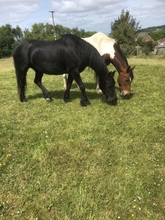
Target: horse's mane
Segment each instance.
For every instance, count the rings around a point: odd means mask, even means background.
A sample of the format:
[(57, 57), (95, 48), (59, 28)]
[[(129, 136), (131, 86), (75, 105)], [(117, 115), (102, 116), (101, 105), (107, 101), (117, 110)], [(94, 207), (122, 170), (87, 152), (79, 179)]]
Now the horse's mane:
[(121, 49), (118, 43), (116, 42), (114, 45), (115, 50), (118, 51), (119, 51), (119, 53), (125, 61), (128, 66), (128, 62), (125, 55)]
[(79, 37), (75, 35), (71, 34), (66, 34), (62, 36), (62, 38), (64, 43), (68, 42), (71, 46), (73, 45), (77, 50), (78, 54), (81, 58), (81, 60), (95, 71), (97, 75), (101, 77), (103, 73), (104, 72), (108, 71), (106, 66), (104, 62), (96, 48), (89, 43), (83, 40)]

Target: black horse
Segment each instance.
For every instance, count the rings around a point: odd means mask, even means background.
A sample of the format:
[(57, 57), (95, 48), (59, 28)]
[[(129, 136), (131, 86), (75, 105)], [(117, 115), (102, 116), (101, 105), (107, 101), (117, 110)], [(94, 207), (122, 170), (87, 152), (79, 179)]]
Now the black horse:
[(26, 77), (28, 69), (31, 68), (35, 71), (35, 77), (34, 82), (42, 91), (44, 97), (47, 101), (51, 101), (51, 96), (49, 92), (43, 85), (41, 81), (44, 73), (52, 75), (60, 75), (64, 73), (69, 73), (69, 78), (66, 90), (64, 94), (64, 101), (66, 102), (70, 101), (70, 88), (72, 79), (74, 79), (78, 85), (81, 91), (81, 105), (86, 106), (90, 104), (85, 92), (85, 87), (81, 79), (80, 74), (87, 66), (91, 67), (95, 71), (99, 78), (100, 83), (100, 87), (102, 91), (105, 96), (108, 103), (113, 104), (117, 102), (115, 87), (115, 82), (112, 73), (109, 73), (107, 68), (103, 60), (96, 49), (91, 45), (80, 38), (74, 35), (70, 34), (66, 34), (59, 39), (55, 41), (26, 40), (20, 43), (15, 49), (13, 55), (15, 69), (16, 73), (17, 83), (20, 101), (23, 102), (27, 101), (25, 95), (26, 81)]

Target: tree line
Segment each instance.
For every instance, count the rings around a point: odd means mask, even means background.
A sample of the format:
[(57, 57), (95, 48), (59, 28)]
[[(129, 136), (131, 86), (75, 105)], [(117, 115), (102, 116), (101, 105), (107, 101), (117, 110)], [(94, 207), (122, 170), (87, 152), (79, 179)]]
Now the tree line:
[[(0, 27), (0, 58), (7, 57), (11, 56), (14, 48), (19, 43), (23, 40), (26, 39), (52, 40), (54, 40), (54, 29), (53, 25), (46, 23), (47, 24), (41, 23), (36, 23), (32, 25), (31, 29), (27, 29), (23, 30), (18, 25), (14, 28), (9, 24), (4, 25)], [(135, 35), (139, 32), (141, 28), (139, 22), (137, 22), (135, 18), (131, 15), (129, 11), (122, 10), (120, 16), (116, 19), (110, 25), (111, 32), (110, 32), (109, 36), (113, 38), (118, 42), (126, 56), (133, 52), (137, 44), (140, 46), (149, 48), (146, 51), (152, 51), (155, 44), (153, 43), (148, 44), (142, 41), (136, 41)], [(80, 29), (76, 27), (72, 29), (63, 26), (58, 23), (55, 27), (56, 39), (60, 38), (64, 34), (71, 33), (76, 35), (82, 38), (90, 36), (97, 32), (93, 31), (85, 31), (84, 29)], [(165, 37), (165, 29), (164, 31), (150, 32), (150, 36), (156, 41), (161, 38)]]
[[(30, 39), (49, 40), (54, 40), (54, 29), (53, 25), (46, 23), (47, 24), (41, 23), (34, 23), (29, 31), (29, 29), (22, 30), (18, 25), (14, 28), (9, 24), (4, 25), (0, 27), (0, 58), (7, 57), (11, 56), (13, 50), (17, 44), (18, 44), (25, 39)], [(56, 34), (57, 39), (61, 37), (64, 34), (71, 33), (76, 35), (80, 37), (86, 37), (90, 36), (96, 32), (85, 32), (85, 30), (76, 28), (71, 29), (58, 24), (57, 24), (55, 28)]]

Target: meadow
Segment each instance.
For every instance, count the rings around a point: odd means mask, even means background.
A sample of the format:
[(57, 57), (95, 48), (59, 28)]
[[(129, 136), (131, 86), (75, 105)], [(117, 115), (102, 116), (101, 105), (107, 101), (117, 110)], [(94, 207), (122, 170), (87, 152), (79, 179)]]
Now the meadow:
[[(35, 73), (30, 69), (27, 76), (27, 87), (26, 96), (29, 102), (21, 103), (18, 98), (16, 81), (12, 58), (0, 60), (0, 176), (0, 219), (5, 220), (110, 220), (164, 220), (165, 216), (165, 58), (128, 58), (129, 64), (136, 65), (132, 87), (133, 96), (129, 100), (120, 98), (117, 82), (116, 89), (119, 103), (115, 106), (108, 105), (102, 95), (96, 92), (93, 73), (87, 69), (81, 73), (91, 105), (87, 107), (80, 107), (80, 92), (74, 83), (71, 90), (72, 103), (64, 103), (63, 98), (64, 93), (62, 76), (52, 76), (44, 75), (43, 83), (51, 92), (53, 99), (50, 103), (46, 102), (42, 96), (40, 89), (33, 82)], [(115, 70), (110, 64), (109, 69)]]

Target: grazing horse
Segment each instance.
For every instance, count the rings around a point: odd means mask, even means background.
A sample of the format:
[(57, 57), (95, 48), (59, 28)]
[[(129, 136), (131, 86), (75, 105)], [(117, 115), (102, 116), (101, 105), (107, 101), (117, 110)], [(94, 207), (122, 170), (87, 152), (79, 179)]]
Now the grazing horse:
[[(27, 101), (25, 95), (26, 81), (26, 77), (28, 69), (31, 68), (35, 71), (35, 77), (34, 82), (41, 90), (45, 99), (48, 101), (51, 101), (51, 96), (49, 92), (43, 85), (41, 81), (44, 73), (52, 75), (60, 75), (64, 73), (68, 73), (68, 78), (74, 79), (78, 85), (81, 91), (81, 100), (80, 102), (82, 106), (86, 106), (90, 104), (85, 91), (85, 87), (80, 76), (80, 72), (84, 70), (86, 66), (90, 67), (95, 71), (99, 78), (99, 84), (105, 96), (108, 103), (113, 104), (117, 102), (115, 87), (115, 81), (113, 77), (113, 74), (109, 73), (107, 67), (101, 57), (97, 50), (91, 45), (80, 38), (74, 35), (70, 34), (66, 34), (61, 38), (55, 41), (26, 40), (20, 43), (15, 49), (13, 55), (15, 69), (16, 73), (17, 83), (20, 101), (23, 102)], [(64, 101), (66, 102), (70, 101), (70, 85), (68, 80), (67, 88), (64, 94)]]
[[(109, 65), (111, 62), (119, 73), (118, 78), (118, 84), (120, 89), (120, 93), (122, 97), (128, 96), (130, 94), (131, 88), (131, 83), (133, 79), (133, 68), (134, 70), (135, 66), (132, 67), (128, 65), (128, 62), (125, 56), (120, 47), (114, 39), (110, 38), (106, 35), (100, 32), (98, 32), (91, 36), (92, 37), (82, 38), (82, 39), (94, 46), (98, 51), (107, 65)], [(99, 89), (98, 82), (97, 84), (97, 89)], [(66, 82), (64, 81), (64, 88), (65, 86)], [(63, 75), (64, 80), (65, 80), (65, 75)]]

